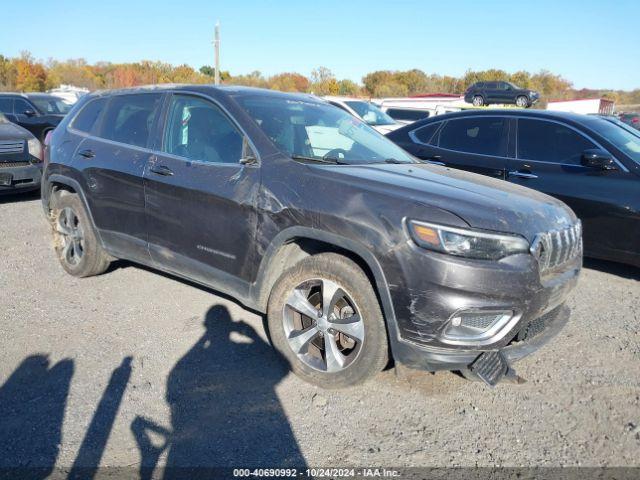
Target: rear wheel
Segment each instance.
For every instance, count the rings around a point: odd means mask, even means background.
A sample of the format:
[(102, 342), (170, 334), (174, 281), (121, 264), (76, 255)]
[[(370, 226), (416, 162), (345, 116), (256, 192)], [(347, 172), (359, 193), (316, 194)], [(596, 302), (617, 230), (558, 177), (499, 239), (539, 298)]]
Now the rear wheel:
[(479, 95), (475, 95), (472, 102), (474, 106), (479, 107), (484, 105), (484, 101), (483, 97)]
[(61, 265), (69, 274), (79, 277), (93, 276), (104, 272), (109, 266), (110, 258), (99, 243), (80, 198), (75, 194), (62, 191), (57, 193), (53, 201), (51, 217), (54, 241), (54, 247)]
[(293, 371), (305, 380), (324, 388), (341, 388), (363, 382), (383, 369), (387, 362), (388, 349), (385, 325), (378, 301), (370, 281), (361, 269), (353, 262), (344, 256), (332, 253), (325, 253), (306, 258), (282, 275), (273, 288), (268, 307), (268, 322), (270, 335), (275, 348), (288, 360)]

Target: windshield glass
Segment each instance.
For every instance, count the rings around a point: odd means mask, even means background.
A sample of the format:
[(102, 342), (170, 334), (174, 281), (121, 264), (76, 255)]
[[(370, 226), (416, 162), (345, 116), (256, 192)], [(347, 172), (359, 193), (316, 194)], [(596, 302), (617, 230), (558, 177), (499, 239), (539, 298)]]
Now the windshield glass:
[(66, 114), (71, 109), (71, 105), (66, 104), (62, 99), (56, 97), (50, 96), (52, 97), (30, 97), (29, 100), (34, 103), (37, 108), (44, 114)]
[(344, 111), (325, 103), (295, 98), (256, 96), (243, 96), (236, 99), (278, 148), (289, 155), (319, 160), (328, 159), (338, 160), (342, 163), (359, 164), (391, 161), (416, 163), (411, 156), (363, 122)]
[(637, 135), (618, 125), (606, 120), (592, 118), (585, 123), (593, 130), (605, 138), (634, 161), (640, 165), (640, 136)]
[(368, 102), (360, 101), (344, 101), (350, 107), (367, 123), (372, 126), (391, 125), (396, 123), (392, 118), (381, 110), (376, 106)]

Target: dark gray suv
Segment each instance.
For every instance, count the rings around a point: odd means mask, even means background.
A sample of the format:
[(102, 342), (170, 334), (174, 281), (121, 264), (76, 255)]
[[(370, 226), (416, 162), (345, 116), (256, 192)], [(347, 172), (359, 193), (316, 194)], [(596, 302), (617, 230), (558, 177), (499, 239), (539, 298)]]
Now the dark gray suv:
[(492, 384), (512, 372), (511, 365), (552, 338), (569, 318), (564, 299), (576, 283), (581, 267), (581, 226), (572, 211), (558, 200), (529, 189), (477, 175), (422, 163), (349, 114), (313, 96), (238, 87), (168, 86), (94, 93), (83, 97), (52, 135), (43, 179), (42, 200), (53, 227), (56, 252), (64, 269), (75, 277), (101, 274), (116, 257), (138, 262), (228, 293), (250, 308), (267, 314), (270, 341), (302, 378), (324, 387), (335, 388), (362, 382), (393, 361), (428, 370), (458, 370)]

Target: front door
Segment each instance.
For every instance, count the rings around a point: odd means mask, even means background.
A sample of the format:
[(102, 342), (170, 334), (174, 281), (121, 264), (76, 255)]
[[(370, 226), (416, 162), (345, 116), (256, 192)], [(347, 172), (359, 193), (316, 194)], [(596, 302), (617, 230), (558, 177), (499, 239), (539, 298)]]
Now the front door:
[(519, 118), (518, 122), (517, 139), (517, 158), (509, 161), (508, 181), (544, 192), (565, 202), (582, 221), (585, 255), (612, 258), (638, 248), (632, 244), (637, 242), (637, 220), (625, 206), (624, 198), (631, 199), (638, 194), (638, 178), (618, 164), (615, 170), (602, 170), (581, 165), (582, 154), (586, 149), (600, 148), (583, 134), (561, 123), (543, 120)]
[(146, 208), (150, 254), (159, 267), (210, 285), (222, 291), (246, 292), (255, 272), (256, 201), (260, 183), (260, 170), (258, 165), (242, 165), (244, 137), (234, 123), (217, 105), (202, 97), (183, 94), (172, 94), (166, 110), (163, 135), (156, 154), (145, 170), (145, 186)]

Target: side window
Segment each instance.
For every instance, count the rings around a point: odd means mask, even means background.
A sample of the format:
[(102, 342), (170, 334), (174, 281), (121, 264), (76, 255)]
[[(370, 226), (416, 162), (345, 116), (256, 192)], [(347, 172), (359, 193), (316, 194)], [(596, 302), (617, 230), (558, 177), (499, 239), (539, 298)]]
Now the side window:
[(441, 124), (441, 122), (435, 122), (424, 126), (424, 127), (418, 129), (413, 132), (415, 137), (421, 142), (425, 144), (429, 144), (432, 139), (434, 134)]
[(14, 102), (14, 113), (17, 114), (24, 114), (25, 111), (30, 110), (35, 111), (35, 110), (28, 102), (23, 99), (19, 98), (16, 98)]
[(147, 146), (155, 114), (160, 104), (162, 96), (156, 93), (150, 94), (134, 94), (120, 95), (112, 97), (106, 109), (105, 116), (102, 127), (101, 137), (111, 140), (136, 146), (143, 147)]
[(181, 95), (173, 95), (169, 109), (164, 134), (163, 148), (164, 152), (189, 159), (213, 163), (226, 163), (237, 164), (242, 156), (243, 137), (236, 128), (221, 110), (210, 102), (196, 97)]
[(424, 111), (412, 109), (389, 108), (386, 112), (389, 116), (396, 120), (411, 121), (411, 122), (427, 118), (431, 115), (428, 111)]
[(587, 149), (597, 148), (598, 147), (582, 135), (572, 129), (557, 123), (538, 120), (524, 119), (518, 119), (517, 154), (519, 159), (544, 161), (567, 164), (580, 164), (582, 153)]
[(76, 116), (71, 125), (74, 128), (83, 132), (91, 133), (96, 126), (98, 119), (106, 104), (107, 100), (106, 98), (97, 98), (99, 99), (92, 100), (87, 103)]
[(449, 120), (440, 132), (439, 146), (448, 149), (463, 152), (507, 157), (507, 138), (506, 119), (495, 117), (471, 117), (462, 119)]
[(5, 113), (12, 114), (13, 112), (13, 99), (10, 97), (0, 97), (0, 112)]

